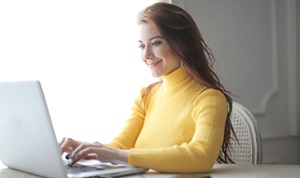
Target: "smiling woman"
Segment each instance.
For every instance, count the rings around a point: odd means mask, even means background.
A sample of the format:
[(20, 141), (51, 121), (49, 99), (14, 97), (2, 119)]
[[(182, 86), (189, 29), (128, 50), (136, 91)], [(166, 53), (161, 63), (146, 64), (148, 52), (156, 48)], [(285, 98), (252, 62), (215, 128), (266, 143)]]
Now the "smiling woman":
[(0, 68), (0, 81), (15, 80), (40, 80), (44, 90), (55, 129), (59, 140), (63, 135), (91, 141), (98, 140), (102, 142), (110, 141), (123, 126), (129, 112), (134, 99), (139, 92), (140, 87), (154, 80), (149, 71), (142, 62), (136, 38), (137, 31), (136, 14), (141, 8), (156, 1), (145, 2), (140, 0), (122, 1), (109, 1), (31, 1), (0, 1), (0, 47), (1, 51), (0, 56), (1, 63)]

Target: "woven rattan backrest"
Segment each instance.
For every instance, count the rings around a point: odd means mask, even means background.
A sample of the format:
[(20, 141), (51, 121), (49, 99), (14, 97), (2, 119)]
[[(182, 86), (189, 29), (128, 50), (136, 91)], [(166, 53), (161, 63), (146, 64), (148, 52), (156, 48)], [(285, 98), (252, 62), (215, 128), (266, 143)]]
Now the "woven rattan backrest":
[(253, 115), (244, 107), (240, 104), (236, 102), (233, 102), (233, 108), (231, 116), (231, 120), (233, 127), (238, 139), (238, 141), (234, 140), (232, 143), (231, 157), (235, 162), (237, 164), (258, 164), (262, 163), (262, 152), (260, 132), (255, 119)]

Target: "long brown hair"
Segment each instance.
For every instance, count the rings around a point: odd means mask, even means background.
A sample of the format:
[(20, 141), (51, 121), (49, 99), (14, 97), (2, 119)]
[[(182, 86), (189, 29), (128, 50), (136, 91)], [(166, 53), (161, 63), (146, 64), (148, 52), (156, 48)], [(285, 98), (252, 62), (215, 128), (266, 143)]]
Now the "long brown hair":
[[(228, 111), (225, 126), (225, 131), (222, 146), (218, 157), (217, 162), (222, 163), (235, 163), (230, 157), (231, 138), (236, 138), (230, 119), (230, 117), (232, 110), (232, 101), (231, 94), (222, 84), (216, 73), (213, 70), (213, 64), (215, 59), (210, 49), (205, 42), (194, 20), (186, 11), (179, 7), (168, 3), (156, 3), (143, 9), (138, 15), (138, 24), (145, 23), (153, 23), (164, 38), (170, 45), (173, 49), (174, 52), (181, 60), (182, 65), (189, 75), (200, 84), (204, 85), (209, 88), (213, 88), (223, 93), (226, 98), (228, 105)], [(147, 91), (154, 85), (150, 85)]]

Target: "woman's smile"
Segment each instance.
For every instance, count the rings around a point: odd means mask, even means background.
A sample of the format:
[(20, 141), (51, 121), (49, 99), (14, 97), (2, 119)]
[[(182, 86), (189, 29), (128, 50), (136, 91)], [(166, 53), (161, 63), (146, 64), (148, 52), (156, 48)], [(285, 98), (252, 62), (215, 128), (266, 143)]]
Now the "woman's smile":
[(162, 63), (162, 60), (156, 61), (158, 62), (153, 62), (152, 60), (148, 60), (146, 61), (147, 63), (149, 68), (153, 68), (159, 65), (160, 63), (161, 61)]

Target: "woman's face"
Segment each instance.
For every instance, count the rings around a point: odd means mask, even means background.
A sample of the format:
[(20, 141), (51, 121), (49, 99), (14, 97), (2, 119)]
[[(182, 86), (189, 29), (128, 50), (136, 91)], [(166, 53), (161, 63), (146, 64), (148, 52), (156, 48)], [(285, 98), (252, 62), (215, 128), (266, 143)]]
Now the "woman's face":
[(179, 67), (180, 67), (181, 63), (180, 59), (175, 55), (167, 41), (164, 39), (156, 28), (152, 23), (143, 23), (141, 24), (140, 25), (140, 32), (139, 47), (141, 48), (142, 52), (142, 58), (143, 60), (147, 65), (150, 69), (154, 77), (160, 77), (168, 74), (173, 71)]

